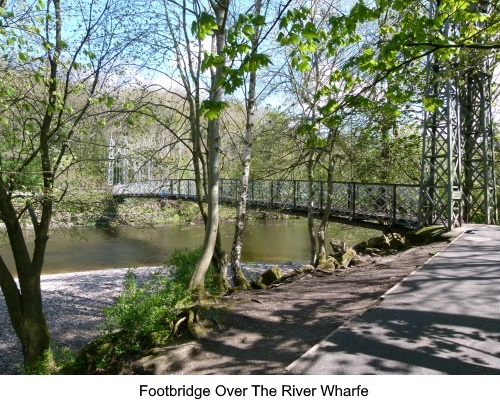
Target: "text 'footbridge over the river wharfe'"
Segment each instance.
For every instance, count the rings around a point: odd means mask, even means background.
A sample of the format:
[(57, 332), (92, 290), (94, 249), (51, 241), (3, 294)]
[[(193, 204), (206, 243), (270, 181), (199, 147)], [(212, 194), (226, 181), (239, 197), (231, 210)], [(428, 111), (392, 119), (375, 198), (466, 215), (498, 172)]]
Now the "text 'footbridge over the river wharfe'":
[[(412, 229), (418, 226), (419, 192), (419, 185), (344, 182), (333, 183), (332, 206), (330, 217), (332, 221), (345, 222), (364, 226), (380, 228), (401, 228)], [(307, 212), (309, 194), (307, 181), (297, 180), (254, 180), (249, 182), (248, 191), (248, 204), (254, 206), (261, 206), (274, 209), (286, 210), (290, 212), (303, 213)], [(168, 179), (161, 181), (156, 180), (113, 185), (113, 196), (118, 197), (146, 197), (163, 198), (196, 199), (196, 192), (195, 181), (191, 179)], [(219, 179), (219, 200), (225, 202), (235, 202), (239, 199), (240, 181), (235, 179)], [(314, 182), (314, 192), (313, 196), (315, 215), (322, 215), (326, 207), (327, 195), (327, 186), (325, 182)]]

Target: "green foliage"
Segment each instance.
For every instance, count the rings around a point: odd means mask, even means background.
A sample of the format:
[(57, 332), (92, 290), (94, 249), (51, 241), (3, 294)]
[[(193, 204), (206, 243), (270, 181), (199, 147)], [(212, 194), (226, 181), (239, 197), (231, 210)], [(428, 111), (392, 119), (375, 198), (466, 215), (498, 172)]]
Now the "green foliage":
[(427, 111), (432, 112), (436, 110), (436, 108), (444, 106), (443, 105), (443, 100), (435, 98), (424, 98), (423, 102), (424, 108)]
[[(352, 109), (367, 108), (366, 102), (361, 99), (363, 91), (369, 91), (373, 84), (392, 80), (391, 85), (384, 89), (385, 97), (393, 103), (393, 115), (397, 116), (407, 103), (413, 102), (418, 89), (408, 85), (408, 71), (426, 56), (432, 53), (436, 59), (445, 64), (452, 60), (467, 63), (468, 47), (473, 48), (479, 44), (497, 47), (495, 35), (491, 35), (497, 22), (497, 15), (494, 11), (487, 13), (475, 1), (448, 0), (439, 2), (439, 8), (430, 15), (427, 5), (416, 1), (384, 1), (369, 2), (357, 0), (348, 12), (334, 13), (329, 17), (327, 27), (315, 17), (311, 11), (304, 7), (290, 10), (281, 18), (278, 42), (289, 50), (292, 68), (304, 74), (311, 68), (314, 56), (326, 51), (328, 56), (333, 57), (343, 50), (358, 48), (344, 64), (336, 64), (330, 75), (329, 85), (316, 90), (315, 100), (328, 98), (333, 99), (339, 92), (338, 82), (345, 83), (343, 94), (354, 93), (353, 99), (347, 102)], [(335, 103), (321, 109), (322, 116), (318, 120), (328, 120), (340, 108), (345, 108), (344, 103)], [(378, 27), (380, 40), (367, 41), (360, 33), (366, 32), (368, 27)], [(436, 102), (428, 99), (423, 102), (425, 110), (432, 111), (437, 107)], [(401, 75), (402, 69), (406, 69), (406, 75)]]
[(163, 335), (168, 338), (173, 329), (177, 313), (177, 304), (182, 300), (190, 297), (184, 284), (177, 281), (183, 277), (177, 274), (177, 270), (173, 269), (169, 277), (160, 271), (151, 273), (146, 279), (142, 280), (131, 270), (125, 275), (124, 290), (112, 306), (104, 310), (105, 319), (102, 326), (103, 332), (109, 336), (114, 335), (115, 341), (108, 350), (100, 352), (103, 357), (95, 360), (99, 368), (107, 368), (112, 364), (123, 359), (127, 356), (137, 353), (148, 346), (148, 337), (157, 332), (167, 332)]
[[(105, 319), (102, 326), (102, 330), (105, 334), (101, 341), (113, 343), (106, 346), (105, 350), (98, 350), (96, 354), (102, 358), (95, 359), (98, 367), (105, 369), (132, 355), (150, 347), (167, 343), (171, 336), (181, 308), (190, 304), (193, 297), (188, 288), (190, 278), (201, 252), (201, 248), (191, 250), (176, 250), (167, 264), (167, 271), (161, 270), (152, 272), (142, 280), (131, 270), (126, 273), (124, 284), (124, 290), (112, 306), (104, 310)], [(214, 270), (211, 265), (206, 283), (206, 290), (212, 293), (217, 293), (217, 285)]]
[(112, 222), (118, 215), (118, 202), (113, 198), (108, 198), (104, 203), (104, 210), (101, 216), (100, 214), (96, 220), (95, 225), (98, 228), (109, 229)]
[[(172, 269), (169, 273), (169, 276), (172, 280), (172, 282), (180, 285), (187, 289), (191, 274), (201, 254), (202, 249), (201, 247), (191, 250), (186, 249), (182, 250), (176, 250), (168, 261), (167, 266)], [(214, 294), (218, 293), (217, 281), (215, 269), (210, 264), (205, 283), (205, 288), (209, 293)]]
[(317, 52), (322, 41), (326, 36), (326, 32), (319, 28), (311, 21), (312, 17), (309, 9), (303, 7), (299, 9), (289, 10), (285, 16), (281, 19), (280, 26), (281, 31), (277, 38), (280, 45), (291, 49), (291, 63), (292, 67), (300, 72), (306, 72), (311, 68), (312, 54)]
[(210, 120), (213, 120), (220, 116), (220, 115), (224, 109), (228, 106), (228, 102), (218, 101), (208, 100), (204, 100), (202, 103), (201, 110), (201, 114), (206, 118)]
[(65, 347), (60, 349), (53, 349), (45, 351), (40, 360), (33, 366), (24, 368), (23, 370), (23, 374), (32, 375), (60, 375), (73, 374), (73, 371), (78, 368), (77, 354), (68, 348)]
[[(240, 14), (237, 19), (235, 24), (229, 29), (227, 33), (225, 46), (221, 54), (215, 54), (211, 52), (205, 52), (201, 67), (203, 71), (220, 66), (222, 67), (222, 75), (218, 84), (223, 88), (226, 94), (232, 94), (244, 84), (244, 77), (245, 73), (256, 71), (271, 64), (271, 59), (268, 55), (256, 52), (254, 48), (253, 43), (258, 36), (258, 32), (261, 27), (265, 25), (265, 16), (253, 14), (249, 14)], [(193, 32), (198, 33), (206, 34), (218, 28), (213, 16), (204, 15), (207, 13), (202, 13), (201, 17), (193, 25)], [(228, 104), (224, 104), (212, 105), (205, 103), (204, 108), (204, 118), (213, 119), (217, 118)]]
[(193, 33), (198, 39), (203, 40), (208, 36), (212, 34), (212, 32), (218, 28), (216, 21), (214, 16), (206, 12), (202, 12), (197, 20), (193, 21), (191, 28)]

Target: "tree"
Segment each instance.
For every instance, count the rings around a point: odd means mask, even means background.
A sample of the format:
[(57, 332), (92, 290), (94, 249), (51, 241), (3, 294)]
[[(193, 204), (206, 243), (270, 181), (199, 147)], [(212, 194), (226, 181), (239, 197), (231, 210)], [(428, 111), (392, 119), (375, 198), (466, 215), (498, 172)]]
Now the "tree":
[[(243, 141), (243, 148), (241, 160), (241, 173), (240, 188), (236, 216), (236, 221), (231, 254), (231, 270), (233, 274), (234, 285), (249, 288), (250, 286), (242, 270), (241, 265), (242, 239), (244, 230), (246, 215), (246, 210), (250, 172), (252, 148), (254, 139), (255, 113), (257, 78), (257, 71), (252, 69), (249, 73), (248, 86), (245, 108), (246, 113), (245, 134)], [(258, 18), (254, 18), (253, 37), (251, 40), (251, 47), (250, 51), (253, 55), (257, 54), (259, 45), (262, 21), (256, 21), (261, 16), (262, 0), (255, 0), (255, 14)]]
[[(224, 106), (222, 99), (224, 89), (222, 85), (224, 59), (214, 61), (211, 71), (211, 86), (208, 100), (205, 102), (208, 125), (207, 138), (208, 150), (207, 174), (208, 178), (207, 195), (207, 219), (201, 255), (190, 280), (189, 287), (194, 290), (201, 292), (204, 288), (205, 277), (212, 258), (218, 237), (219, 215), (218, 187), (219, 177), (219, 164), (220, 148), (219, 113), (213, 113), (219, 111)], [(215, 18), (215, 25), (212, 25), (214, 39), (213, 54), (216, 58), (223, 54), (226, 41), (226, 24), (228, 16), (229, 0), (222, 0), (218, 2), (210, 2)]]
[[(281, 23), (280, 43), (288, 50), (288, 75), (287, 80), (290, 86), (289, 94), (294, 94), (297, 106), (298, 124), (295, 132), (298, 152), (305, 167), (307, 178), (308, 233), (310, 244), (310, 264), (315, 265), (326, 258), (325, 234), (331, 210), (333, 186), (333, 168), (337, 154), (333, 150), (338, 144), (338, 140), (344, 121), (351, 113), (344, 101), (353, 97), (361, 78), (355, 76), (358, 72), (344, 69), (352, 55), (359, 53), (358, 47), (348, 46), (337, 46), (327, 40), (329, 19), (337, 12), (333, 3), (317, 1), (312, 1), (311, 8), (291, 9)], [(317, 198), (324, 191), (316, 189), (317, 172), (325, 156), (327, 160), (325, 167), (327, 174), (327, 195), (325, 211), (316, 233), (314, 222)], [(356, 107), (361, 108), (367, 101), (365, 97), (358, 97)], [(330, 116), (329, 111), (335, 111)]]
[[(206, 230), (202, 253), (190, 287), (201, 291), (209, 261), (214, 264), (220, 276), (221, 291), (226, 287), (225, 279), (227, 260), (221, 245), (220, 234), (218, 230), (218, 180), (220, 169), (221, 142), (220, 115), (230, 104), (224, 100), (223, 94), (232, 94), (240, 88), (244, 81), (244, 76), (269, 63), (266, 55), (259, 54), (250, 44), (254, 39), (255, 27), (261, 27), (264, 23), (263, 17), (257, 14), (230, 14), (229, 2), (206, 2), (193, 1), (180, 3), (174, 2), (163, 2), (165, 20), (167, 29), (165, 36), (172, 42), (165, 48), (164, 55), (170, 55), (175, 61), (175, 69), (170, 69), (165, 66), (160, 69), (174, 84), (168, 91), (176, 91), (178, 95), (186, 100), (187, 109), (178, 111), (190, 122), (192, 160), (196, 186), (198, 204), (206, 225)], [(212, 37), (211, 51), (207, 50), (207, 40)], [(161, 50), (161, 43), (157, 42), (156, 48)], [(205, 141), (203, 134), (204, 130), (208, 134)], [(191, 24), (191, 32), (187, 29)], [(207, 204), (205, 209), (204, 198)]]
[[(4, 295), (12, 325), (21, 343), (26, 368), (33, 366), (50, 346), (50, 336), (42, 305), (42, 295), (40, 280), (54, 204), (64, 198), (66, 190), (60, 187), (58, 180), (71, 166), (72, 139), (82, 136), (83, 120), (95, 105), (102, 103), (112, 104), (113, 100), (109, 95), (109, 82), (128, 43), (117, 41), (122, 21), (109, 18), (112, 12), (117, 18), (120, 5), (120, 1), (95, 2), (91, 0), (77, 0), (63, 4), (58, 0), (41, 1), (5, 3), (1, 10), (2, 28), (0, 37), (3, 60), (0, 67), (1, 79), (1, 121), (2, 143), (0, 153), (0, 218), (6, 229), (16, 268), (10, 270), (0, 256), (0, 286)], [(28, 233), (22, 228), (22, 220), (28, 216), (34, 232), (34, 250), (30, 253), (27, 246)], [(19, 287), (14, 280), (14, 272), (18, 275)]]

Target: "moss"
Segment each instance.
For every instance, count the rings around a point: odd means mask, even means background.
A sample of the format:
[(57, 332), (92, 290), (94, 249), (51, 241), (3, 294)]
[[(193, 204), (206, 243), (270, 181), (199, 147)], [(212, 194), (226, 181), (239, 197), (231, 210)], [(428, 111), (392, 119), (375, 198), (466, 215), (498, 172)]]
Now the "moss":
[(318, 265), (317, 268), (319, 270), (333, 270), (338, 267), (339, 267), (339, 263), (338, 262), (334, 257), (330, 257), (324, 262)]
[(283, 274), (281, 270), (277, 264), (270, 269), (264, 272), (261, 276), (260, 281), (264, 284), (268, 286), (282, 277), (283, 277)]
[(442, 235), (446, 233), (446, 227), (439, 225), (431, 225), (420, 229), (408, 232), (405, 235), (406, 241), (413, 244), (422, 244), (445, 239)]

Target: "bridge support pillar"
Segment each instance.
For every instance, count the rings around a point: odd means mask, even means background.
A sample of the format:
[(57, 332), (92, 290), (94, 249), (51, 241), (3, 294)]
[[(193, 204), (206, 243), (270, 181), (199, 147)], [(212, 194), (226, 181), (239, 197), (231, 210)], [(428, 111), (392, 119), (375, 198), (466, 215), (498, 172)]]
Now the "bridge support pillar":
[[(428, 58), (426, 99), (428, 104), (424, 117), (423, 145), (419, 205), (419, 227), (440, 222), (449, 230), (454, 227), (461, 226), (462, 222), (497, 223), (497, 211), (494, 166), (494, 150), (491, 107), (491, 68), (487, 56), (479, 51), (469, 51), (463, 58), (443, 66), (434, 55)], [(452, 31), (458, 32), (458, 28), (446, 23), (442, 33), (446, 38)], [(431, 1), (431, 15), (436, 12), (436, 1)], [(466, 71), (461, 78), (456, 74), (460, 71)], [(478, 12), (488, 12), (481, 8)]]

